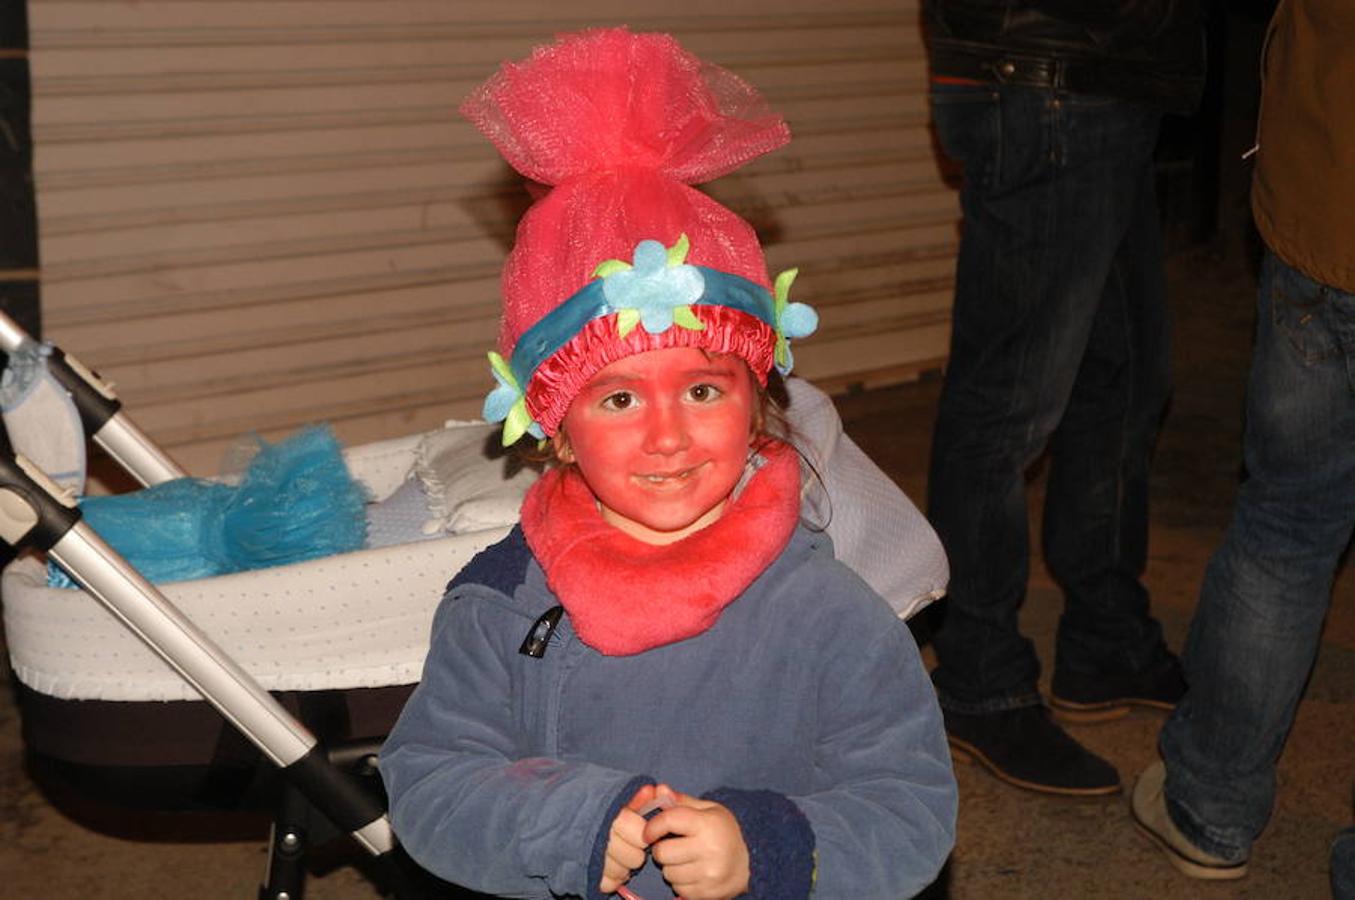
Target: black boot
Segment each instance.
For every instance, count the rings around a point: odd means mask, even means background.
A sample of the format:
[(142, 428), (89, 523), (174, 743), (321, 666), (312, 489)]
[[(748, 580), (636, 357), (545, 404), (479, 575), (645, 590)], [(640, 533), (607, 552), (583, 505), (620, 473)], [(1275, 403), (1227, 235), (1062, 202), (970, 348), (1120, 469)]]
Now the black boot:
[(1031, 706), (1012, 710), (979, 714), (962, 714), (943, 710), (948, 739), (956, 759), (977, 761), (999, 779), (1015, 786), (1043, 793), (1074, 796), (1103, 796), (1117, 794), (1121, 788), (1119, 777), (1114, 767), (1079, 744), (1052, 720), (1044, 706)]
[(1171, 710), (1185, 693), (1186, 685), (1179, 660), (1173, 655), (1165, 652), (1156, 664), (1146, 671), (1123, 674), (1081, 674), (1056, 666), (1052, 679), (1049, 704), (1055, 716), (1061, 720), (1083, 724), (1112, 720), (1126, 715), (1132, 707), (1140, 707)]

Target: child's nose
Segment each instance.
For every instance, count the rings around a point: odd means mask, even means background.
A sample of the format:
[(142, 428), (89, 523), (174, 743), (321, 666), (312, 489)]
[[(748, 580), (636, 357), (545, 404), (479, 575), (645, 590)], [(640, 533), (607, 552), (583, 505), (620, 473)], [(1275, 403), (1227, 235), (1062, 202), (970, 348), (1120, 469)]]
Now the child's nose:
[(675, 403), (660, 403), (651, 405), (646, 421), (645, 450), (650, 453), (663, 454), (672, 454), (680, 451), (687, 446), (688, 440), (685, 418), (679, 405)]

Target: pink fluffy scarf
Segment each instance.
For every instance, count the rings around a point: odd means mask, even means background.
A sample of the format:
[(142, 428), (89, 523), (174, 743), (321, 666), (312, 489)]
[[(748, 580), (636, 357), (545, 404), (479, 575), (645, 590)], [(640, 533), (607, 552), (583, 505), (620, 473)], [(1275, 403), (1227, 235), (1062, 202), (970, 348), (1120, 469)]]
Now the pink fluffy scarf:
[(651, 545), (629, 536), (604, 521), (591, 491), (574, 468), (549, 470), (529, 491), (522, 507), (521, 524), (528, 543), (583, 643), (608, 656), (632, 655), (697, 635), (711, 627), (724, 609), (767, 568), (787, 544), (799, 517), (799, 468), (796, 454), (786, 443), (774, 443), (761, 451), (767, 461), (732, 500), (719, 520), (671, 545)]

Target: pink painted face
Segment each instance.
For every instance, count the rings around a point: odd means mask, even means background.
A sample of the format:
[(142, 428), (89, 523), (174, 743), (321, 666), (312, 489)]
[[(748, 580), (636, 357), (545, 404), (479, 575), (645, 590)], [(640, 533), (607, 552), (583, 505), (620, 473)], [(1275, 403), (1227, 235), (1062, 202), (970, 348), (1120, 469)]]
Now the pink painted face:
[(718, 520), (746, 465), (757, 401), (756, 385), (745, 363), (737, 356), (709, 354), (693, 348), (667, 348), (628, 356), (601, 369), (573, 401), (562, 423), (563, 439), (556, 444), (562, 461), (575, 463), (599, 502), (604, 520), (637, 539), (653, 544), (669, 544)]

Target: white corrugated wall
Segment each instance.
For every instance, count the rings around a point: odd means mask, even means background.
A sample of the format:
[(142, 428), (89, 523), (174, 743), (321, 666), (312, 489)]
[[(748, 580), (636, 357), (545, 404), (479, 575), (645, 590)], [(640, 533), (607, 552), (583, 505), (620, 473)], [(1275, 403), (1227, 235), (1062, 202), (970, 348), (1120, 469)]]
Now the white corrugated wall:
[(800, 266), (795, 296), (820, 309), (821, 333), (797, 346), (798, 371), (828, 386), (895, 381), (939, 363), (946, 350), (958, 211), (954, 192), (942, 183), (927, 124), (925, 65), (915, 2), (775, 0), (669, 3), (582, 0), (576, 3), (382, 0), (29, 0), (36, 175), (46, 335), (115, 382), (132, 418), (194, 473), (216, 472), (223, 448), (246, 431), (277, 435), (308, 421), (330, 421), (347, 444), (408, 433), (476, 413), (490, 382), (484, 356), (496, 332), (498, 269), (527, 196), (489, 144), (454, 113), (459, 100), (498, 65), (559, 31), (606, 23), (672, 31), (695, 53), (736, 71), (762, 89), (793, 127), (793, 144), (707, 188), (759, 228), (772, 270)]

